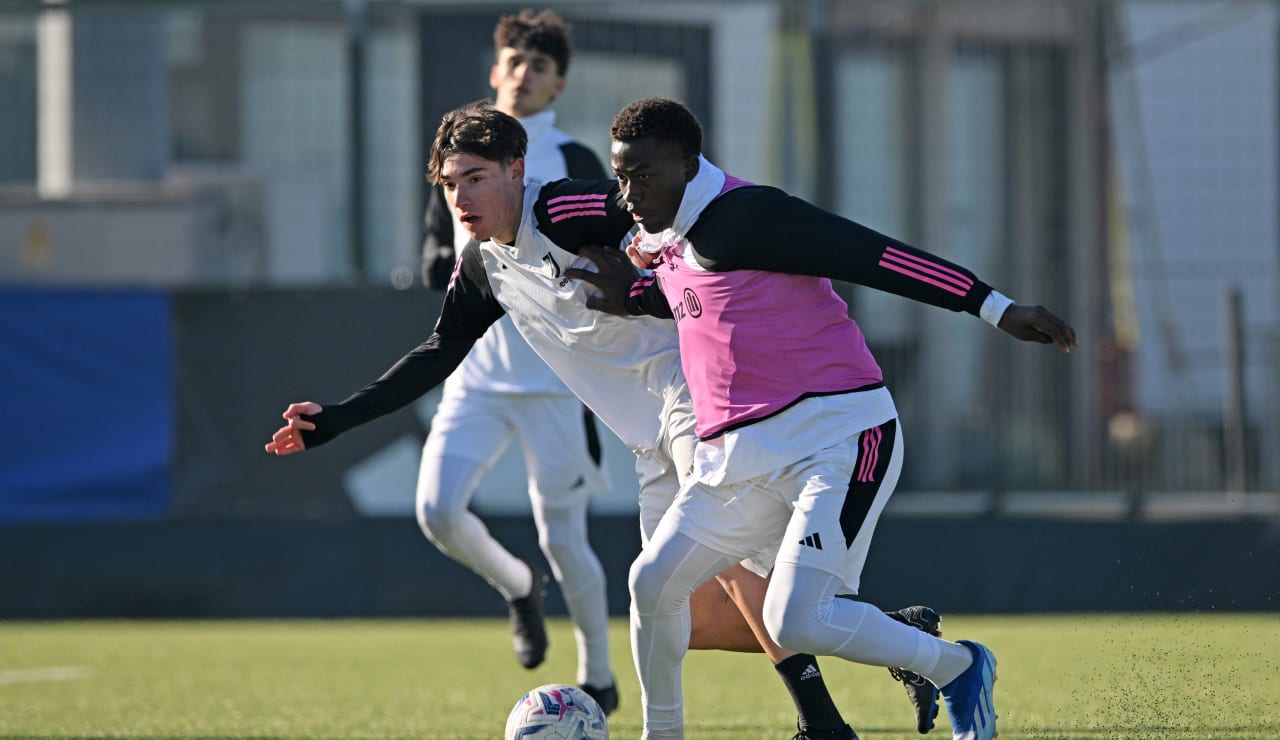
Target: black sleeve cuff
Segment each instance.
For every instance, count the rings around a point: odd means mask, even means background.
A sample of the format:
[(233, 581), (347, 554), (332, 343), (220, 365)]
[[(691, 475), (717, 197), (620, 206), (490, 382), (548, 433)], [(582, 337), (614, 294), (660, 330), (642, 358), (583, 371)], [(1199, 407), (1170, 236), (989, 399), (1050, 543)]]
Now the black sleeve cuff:
[(315, 430), (301, 430), (301, 436), (306, 450), (323, 445), (332, 440), (353, 426), (346, 418), (341, 404), (325, 405), (320, 413), (312, 415), (301, 415), (301, 419), (315, 423)]

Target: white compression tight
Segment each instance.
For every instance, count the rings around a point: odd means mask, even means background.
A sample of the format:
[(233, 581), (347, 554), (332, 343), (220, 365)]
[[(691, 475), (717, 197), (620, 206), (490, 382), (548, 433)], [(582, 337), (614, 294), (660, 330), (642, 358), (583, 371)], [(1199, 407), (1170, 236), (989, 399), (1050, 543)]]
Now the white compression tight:
[(937, 638), (896, 621), (872, 605), (834, 596), (844, 583), (838, 578), (824, 571), (778, 562), (765, 598), (763, 615), (766, 627), (775, 641), (790, 650), (818, 655), (834, 655), (854, 662), (889, 667), (901, 667), (919, 673), (939, 686), (948, 684), (969, 665), (972, 656), (964, 646)]
[[(533, 585), (528, 567), (493, 538), (481, 520), (467, 508), (474, 492), (488, 467), (466, 457), (448, 455), (438, 456), (424, 455), (418, 481), (416, 511), (421, 530), (444, 554), (481, 576), (508, 601), (527, 596)], [(603, 569), (586, 536), (586, 497), (573, 506), (549, 508), (544, 505), (545, 496), (531, 497), (540, 546), (550, 564), (575, 627), (579, 659), (578, 682), (600, 687), (613, 683), (608, 661), (607, 607)]]
[(632, 650), (637, 672), (641, 684), (645, 738), (683, 738), (683, 723), (681, 665), (690, 637), (690, 595), (697, 587), (739, 561), (704, 546), (682, 534), (670, 533), (660, 526), (654, 537), (633, 563), (630, 572)]
[(589, 544), (586, 519), (587, 502), (584, 497), (581, 504), (569, 507), (550, 508), (535, 506), (533, 512), (539, 535), (539, 544), (552, 569), (573, 624), (579, 659), (578, 681), (601, 689), (613, 683), (608, 657), (608, 611), (603, 567)]
[[(875, 607), (861, 602), (834, 598), (842, 582), (827, 572), (780, 563), (776, 566), (764, 603), (764, 620), (771, 635), (782, 647), (795, 652), (838, 656), (855, 662), (888, 667), (903, 667), (921, 674), (938, 685), (946, 685), (968, 666), (971, 659), (966, 647), (931, 636), (893, 620)], [(683, 738), (683, 713), (681, 663), (687, 648), (690, 629), (689, 597), (693, 590), (739, 560), (702, 545), (687, 536), (661, 526), (631, 567), (629, 583), (632, 597), (631, 622), (633, 655), (642, 690), (645, 740)]]

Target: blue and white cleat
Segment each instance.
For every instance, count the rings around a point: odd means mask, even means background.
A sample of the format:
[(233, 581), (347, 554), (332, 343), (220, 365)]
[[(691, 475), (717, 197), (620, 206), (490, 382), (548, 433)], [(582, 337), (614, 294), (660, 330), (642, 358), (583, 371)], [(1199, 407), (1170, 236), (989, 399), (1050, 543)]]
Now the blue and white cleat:
[(993, 691), (996, 678), (996, 658), (989, 649), (978, 643), (962, 640), (958, 643), (965, 645), (973, 654), (973, 663), (967, 670), (940, 691), (950, 715), (953, 731), (953, 740), (991, 740), (999, 735), (995, 724), (997, 717), (994, 707)]

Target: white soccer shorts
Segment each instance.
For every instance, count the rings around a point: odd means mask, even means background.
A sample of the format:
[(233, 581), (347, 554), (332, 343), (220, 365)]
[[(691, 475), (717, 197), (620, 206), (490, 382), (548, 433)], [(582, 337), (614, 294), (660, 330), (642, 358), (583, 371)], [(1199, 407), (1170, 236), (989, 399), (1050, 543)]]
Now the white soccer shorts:
[(610, 490), (607, 478), (590, 454), (583, 404), (576, 397), (547, 394), (492, 393), (468, 390), (458, 394), (445, 394), (434, 417), (424, 448), (424, 455), (452, 455), (474, 460), (491, 469), (514, 438), (520, 442), (528, 476), (530, 496), (540, 498), (548, 508), (558, 508), (577, 504), (590, 495)]
[(665, 389), (659, 425), (661, 429), (655, 449), (636, 453), (636, 471), (639, 484), (639, 500), (642, 543), (647, 543), (659, 522), (676, 499), (682, 485), (692, 469), (693, 451), (697, 441), (695, 430), (696, 420), (686, 384), (681, 383)]
[(715, 551), (743, 560), (744, 565), (761, 576), (767, 576), (776, 561), (818, 569), (840, 578), (848, 593), (856, 593), (876, 524), (898, 481), (902, 464), (902, 440), (897, 418), (863, 431), (770, 475), (714, 487), (690, 480), (660, 525), (673, 528)]

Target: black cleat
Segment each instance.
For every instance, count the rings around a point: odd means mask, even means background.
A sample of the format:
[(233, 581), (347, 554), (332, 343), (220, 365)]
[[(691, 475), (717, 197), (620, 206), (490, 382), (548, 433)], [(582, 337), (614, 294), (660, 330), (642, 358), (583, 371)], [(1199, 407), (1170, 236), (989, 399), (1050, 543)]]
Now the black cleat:
[(602, 688), (597, 688), (588, 684), (583, 684), (579, 687), (594, 699), (600, 707), (605, 715), (608, 716), (617, 709), (619, 702), (619, 696), (615, 683)]
[[(916, 673), (900, 668), (887, 669), (895, 679), (903, 683), (916, 715), (917, 729), (920, 734), (926, 734), (933, 729), (935, 719), (939, 711), (937, 700), (939, 695), (938, 689), (928, 680)], [(941, 616), (934, 610), (925, 606), (912, 606), (903, 609), (885, 613), (889, 617), (934, 636), (941, 636), (940, 628)]]
[(860, 740), (855, 732), (847, 723), (844, 727), (838, 730), (826, 730), (802, 729), (790, 739), (792, 740)]
[(516, 599), (507, 603), (512, 634), (512, 646), (518, 660), (522, 666), (528, 669), (536, 668), (544, 661), (547, 648), (549, 643), (546, 631), (543, 604), (549, 580), (548, 576), (537, 567), (529, 565), (532, 575), (532, 587), (529, 596)]

